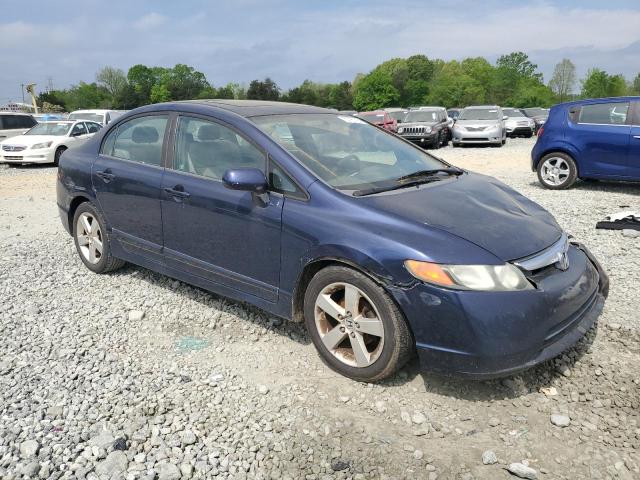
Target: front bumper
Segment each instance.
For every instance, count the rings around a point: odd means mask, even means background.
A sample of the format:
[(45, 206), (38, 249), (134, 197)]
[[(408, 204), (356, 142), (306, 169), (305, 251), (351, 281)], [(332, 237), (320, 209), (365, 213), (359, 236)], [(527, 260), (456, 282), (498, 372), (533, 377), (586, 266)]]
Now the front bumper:
[(457, 144), (496, 144), (502, 142), (502, 132), (499, 130), (492, 129), (480, 131), (471, 131), (458, 129), (454, 128), (452, 134), (452, 141)]
[(53, 149), (47, 149), (31, 150), (27, 149), (19, 152), (7, 152), (0, 150), (0, 163), (25, 164), (39, 164), (54, 163), (55, 153)]
[(608, 277), (594, 257), (581, 245), (573, 243), (568, 252), (570, 264), (569, 270), (561, 271), (551, 267), (530, 277), (538, 286), (533, 290), (514, 292), (477, 292), (448, 290), (421, 283), (405, 289), (394, 288), (391, 292), (401, 307), (413, 331), (422, 369), (448, 375), (479, 379), (486, 379), (509, 375), (528, 368), (555, 357), (575, 344), (595, 323), (602, 310), (608, 291)]
[(506, 129), (508, 136), (517, 136), (521, 135), (530, 136), (535, 133), (535, 126), (507, 126)]
[(412, 135), (398, 134), (402, 138), (413, 143), (417, 145), (429, 145), (434, 144), (437, 140), (438, 134), (434, 132), (422, 135)]

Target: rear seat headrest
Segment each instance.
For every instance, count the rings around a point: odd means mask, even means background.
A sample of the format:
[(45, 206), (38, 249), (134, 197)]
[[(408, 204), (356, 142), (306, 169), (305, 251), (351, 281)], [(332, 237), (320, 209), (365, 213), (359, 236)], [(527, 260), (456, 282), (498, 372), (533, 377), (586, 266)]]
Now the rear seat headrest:
[(207, 124), (205, 125), (201, 125), (198, 129), (197, 134), (198, 140), (203, 141), (212, 141), (221, 139), (221, 135), (220, 126), (213, 124)]
[(155, 127), (147, 126), (138, 126), (133, 129), (132, 136), (132, 141), (135, 143), (155, 143), (159, 140), (159, 136), (158, 132)]

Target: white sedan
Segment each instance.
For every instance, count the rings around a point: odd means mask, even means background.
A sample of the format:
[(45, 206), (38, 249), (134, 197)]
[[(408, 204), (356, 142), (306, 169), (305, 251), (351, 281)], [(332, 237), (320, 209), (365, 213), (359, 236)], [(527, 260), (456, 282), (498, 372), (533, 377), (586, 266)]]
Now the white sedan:
[(20, 164), (37, 163), (52, 163), (57, 166), (61, 154), (70, 147), (81, 144), (99, 131), (102, 125), (96, 122), (88, 121), (50, 121), (39, 123), (22, 135), (16, 136), (0, 142), (0, 162)]

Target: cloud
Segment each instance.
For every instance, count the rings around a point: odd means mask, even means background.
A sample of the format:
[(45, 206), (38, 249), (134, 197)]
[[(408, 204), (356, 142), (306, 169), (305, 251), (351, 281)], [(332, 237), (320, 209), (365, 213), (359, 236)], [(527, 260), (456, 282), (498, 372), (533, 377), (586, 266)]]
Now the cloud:
[(167, 17), (161, 14), (154, 12), (141, 16), (137, 21), (136, 20), (133, 24), (136, 29), (143, 30), (148, 30), (156, 28), (164, 24), (168, 19)]
[(79, 12), (70, 4), (54, 5), (42, 0), (27, 4), (16, 1), (5, 7), (0, 22), (0, 48), (2, 64), (0, 71), (0, 103), (19, 94), (21, 82), (36, 81), (41, 87), (51, 75), (55, 87), (65, 88), (80, 81), (92, 82), (99, 68), (109, 65), (126, 70), (136, 63), (167, 66), (186, 63), (203, 72), (217, 86), (231, 81), (248, 83), (252, 79), (270, 76), (283, 88), (292, 87), (307, 78), (325, 82), (352, 80), (358, 72), (367, 72), (384, 60), (421, 53), (431, 58), (458, 59), (470, 56), (484, 56), (493, 62), (501, 54), (519, 50), (526, 51), (548, 79), (555, 63), (565, 57), (572, 59), (581, 75), (594, 66), (632, 78), (640, 68), (640, 29), (640, 8), (634, 0), (621, 7), (611, 2), (602, 6), (592, 0), (531, 0), (526, 3), (491, 0), (480, 2), (469, 0), (398, 0), (392, 3), (387, 0), (303, 2), (292, 0), (215, 2), (192, 0), (187, 9), (184, 2), (158, 2), (151, 0), (111, 0), (109, 9), (104, 9), (101, 0), (85, 0), (87, 6)]

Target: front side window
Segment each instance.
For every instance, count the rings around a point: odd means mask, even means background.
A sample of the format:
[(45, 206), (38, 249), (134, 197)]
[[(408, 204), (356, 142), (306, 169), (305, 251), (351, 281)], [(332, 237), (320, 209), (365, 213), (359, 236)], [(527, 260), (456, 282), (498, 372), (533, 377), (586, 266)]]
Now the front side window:
[(617, 102), (615, 103), (604, 103), (585, 105), (582, 106), (578, 118), (578, 123), (595, 124), (603, 124), (622, 125), (626, 124), (627, 117), (630, 105), (629, 102)]
[(102, 146), (101, 153), (110, 156), (156, 166), (162, 166), (162, 149), (165, 132), (169, 116), (163, 115), (154, 115), (134, 118), (121, 124), (109, 133)]
[(72, 128), (71, 135), (72, 136), (78, 136), (83, 135), (87, 133), (87, 131), (86, 127), (84, 123), (78, 123)]
[(447, 165), (423, 151), (355, 117), (331, 114), (275, 115), (254, 117), (250, 119), (318, 177), (334, 188), (345, 191), (382, 187), (395, 183), (401, 177), (421, 171), (446, 168)]
[(251, 143), (231, 129), (218, 123), (193, 117), (181, 116), (179, 120), (176, 138), (174, 168), (177, 170), (218, 180), (222, 178), (225, 172), (230, 169), (241, 168), (257, 168), (265, 171), (265, 155)]

